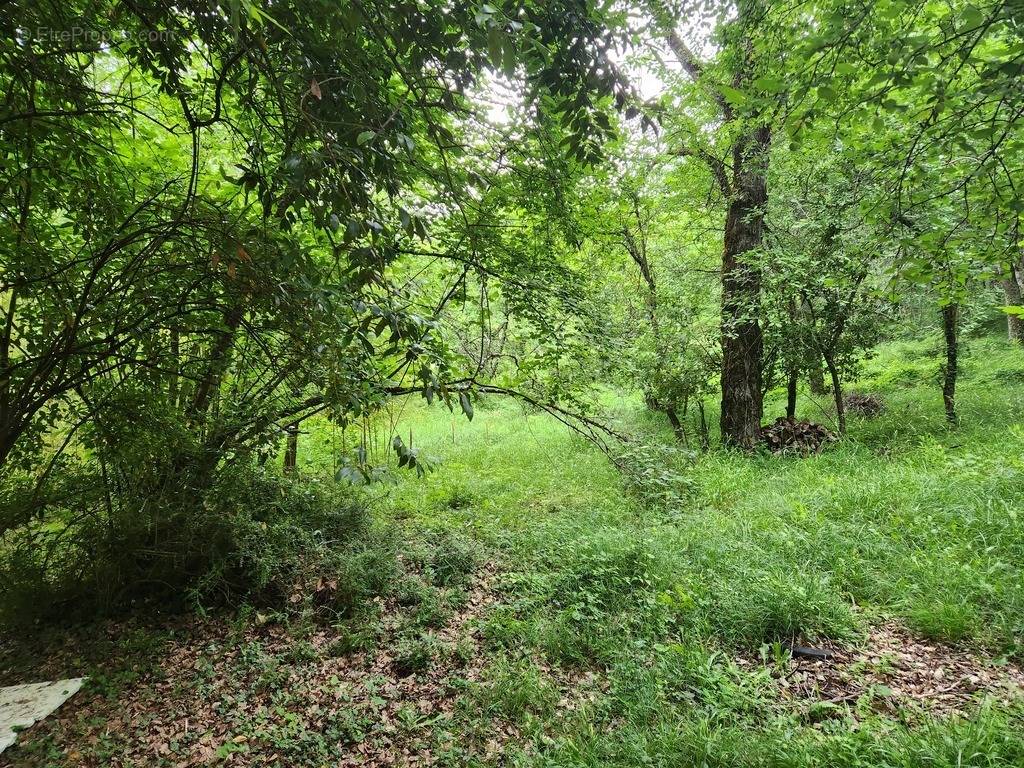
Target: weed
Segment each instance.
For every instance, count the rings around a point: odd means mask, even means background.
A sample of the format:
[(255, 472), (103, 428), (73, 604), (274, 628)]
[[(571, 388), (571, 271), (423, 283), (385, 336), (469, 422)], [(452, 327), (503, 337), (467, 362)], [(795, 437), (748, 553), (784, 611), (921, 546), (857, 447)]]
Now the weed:
[(477, 549), (471, 540), (457, 534), (443, 531), (433, 537), (430, 543), (432, 550), (427, 564), (426, 571), (434, 585), (441, 587), (457, 586), (464, 584), (477, 565), (478, 559)]
[(428, 633), (423, 635), (407, 637), (399, 640), (395, 647), (392, 668), (397, 677), (406, 677), (428, 670), (447, 650), (442, 642), (435, 635)]
[(520, 726), (532, 718), (547, 719), (553, 715), (558, 698), (558, 691), (551, 681), (529, 660), (512, 661), (500, 660), (491, 667), (486, 680), (482, 683), (478, 693), (479, 703), (489, 718), (500, 718)]

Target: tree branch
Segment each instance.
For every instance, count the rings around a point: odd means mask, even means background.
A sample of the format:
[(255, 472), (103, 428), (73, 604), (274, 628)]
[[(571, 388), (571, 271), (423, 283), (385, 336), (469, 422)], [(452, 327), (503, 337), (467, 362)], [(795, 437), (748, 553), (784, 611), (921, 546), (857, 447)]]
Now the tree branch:
[(665, 31), (665, 38), (670, 48), (679, 60), (684, 70), (695, 83), (710, 87), (712, 97), (719, 107), (725, 120), (730, 122), (734, 117), (733, 108), (718, 89), (703, 82), (704, 68), (703, 64), (674, 29), (668, 27)]
[(696, 157), (704, 161), (711, 171), (715, 178), (723, 194), (727, 197), (731, 196), (732, 192), (732, 188), (728, 178), (727, 168), (721, 159), (704, 149), (682, 148), (672, 150), (672, 154), (679, 156), (690, 157)]

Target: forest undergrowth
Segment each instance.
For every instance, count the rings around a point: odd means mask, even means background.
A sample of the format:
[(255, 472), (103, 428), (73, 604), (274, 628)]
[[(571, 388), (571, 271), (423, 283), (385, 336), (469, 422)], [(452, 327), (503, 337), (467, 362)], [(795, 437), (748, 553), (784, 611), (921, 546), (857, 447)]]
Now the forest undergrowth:
[[(634, 472), (626, 482), (607, 458), (549, 418), (493, 397), (479, 401), (471, 424), (441, 408), (408, 403), (396, 426), (438, 463), (434, 472), (371, 488), (374, 527), (402, 538), (374, 598), (324, 617), (320, 600), (357, 575), (306, 585), (290, 611), (258, 607), (194, 618), (136, 618), (53, 635), (48, 644), (5, 643), (4, 676), (90, 674), (88, 687), (55, 718), (33, 728), (2, 760), (9, 765), (106, 764), (373, 765), (1019, 765), (1024, 758), (1020, 665), (1024, 656), (1024, 542), (1017, 522), (1024, 486), (1024, 360), (1001, 340), (979, 339), (963, 365), (960, 428), (951, 429), (931, 402), (938, 397), (930, 342), (893, 342), (866, 363), (853, 390), (879, 396), (885, 406), (876, 417), (851, 416), (848, 438), (809, 458), (674, 448), (672, 431), (635, 400), (608, 394), (605, 405), (648, 446), (632, 453), (631, 467), (643, 467), (644, 451), (657, 451), (659, 471), (648, 484)], [(303, 436), (304, 474), (328, 470), (335, 435), (327, 428)], [(827, 423), (828, 407), (801, 392), (800, 414)], [(822, 663), (791, 656), (791, 644), (828, 650)], [(768, 398), (768, 411), (785, 407), (781, 394)]]

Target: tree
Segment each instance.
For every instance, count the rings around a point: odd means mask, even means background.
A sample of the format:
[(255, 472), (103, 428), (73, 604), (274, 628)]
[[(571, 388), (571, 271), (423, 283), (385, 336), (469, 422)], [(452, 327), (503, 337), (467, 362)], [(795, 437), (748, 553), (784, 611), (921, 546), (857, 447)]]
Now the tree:
[(610, 165), (595, 174), (598, 180), (579, 189), (578, 231), (584, 240), (586, 301), (585, 312), (592, 327), (591, 345), (607, 351), (594, 374), (641, 392), (647, 407), (664, 415), (678, 440), (688, 444), (692, 434), (688, 425), (691, 407), (696, 407), (696, 432), (701, 444), (706, 446), (708, 436), (703, 401), (711, 393), (717, 360), (717, 294), (708, 291), (709, 274), (717, 277), (719, 253), (705, 244), (706, 216), (681, 209), (693, 191), (691, 179), (658, 150), (658, 138), (654, 136), (610, 148)]
[(803, 371), (821, 371), (822, 362), (829, 374), (839, 433), (846, 433), (846, 423), (842, 380), (855, 366), (861, 354), (879, 341), (887, 310), (883, 287), (896, 251), (880, 244), (879, 231), (866, 220), (862, 206), (875, 194), (874, 179), (854, 150), (848, 148), (842, 155), (829, 152), (831, 140), (827, 135), (806, 140), (797, 152), (778, 147), (773, 158), (771, 182), (775, 191), (768, 215), (771, 233), (763, 267), (766, 277), (767, 326), (770, 343), (778, 347), (771, 356), (779, 360), (787, 382), (787, 417), (794, 418), (798, 378)]
[(1015, 265), (1011, 259), (1001, 270), (1000, 280), (1004, 293), (1006, 303), (1008, 340), (1024, 345), (1024, 299), (1022, 295), (1024, 291), (1022, 277), (1024, 273), (1024, 261)]
[[(7, 219), (0, 354), (0, 466), (20, 444), (28, 458), (62, 409), (82, 407), (79, 392), (105, 377), (128, 383), (137, 374), (160, 372), (189, 423), (202, 430), (211, 455), (330, 405), (338, 413), (358, 413), (397, 390), (388, 358), (399, 355), (398, 370), (428, 364), (430, 320), (414, 313), (387, 270), (428, 235), (428, 220), (407, 202), (430, 197), (457, 208), (473, 186), (464, 168), (459, 119), (470, 113), (467, 94), (481, 72), (490, 69), (521, 73), (533, 101), (563, 120), (568, 148), (581, 160), (595, 157), (607, 124), (599, 98), (627, 98), (613, 66), (600, 67), (609, 46), (604, 17), (543, 3), (444, 13), (357, 3), (329, 10), (304, 2), (278, 4), (269, 15), (237, 1), (211, 16), (205, 4), (27, 3), (8, 10), (3, 50), (5, 152), (16, 161), (6, 166), (3, 207)], [(267, 368), (245, 391), (264, 412), (258, 415), (237, 402), (230, 426), (209, 421), (221, 387), (250, 373), (261, 353)], [(86, 30), (99, 37), (78, 42), (58, 31)], [(293, 367), (285, 348), (306, 359), (302, 376)], [(385, 328), (401, 350), (380, 342)]]
[[(395, 397), (416, 394), (471, 415), (476, 392), (513, 394), (583, 430), (599, 430), (593, 421), (578, 420), (548, 392), (521, 392), (513, 382), (489, 380), (478, 360), (457, 347), (447, 323), (470, 282), (504, 284), (504, 295), (542, 328), (560, 270), (555, 258), (528, 259), (492, 231), (508, 195), (508, 159), (519, 140), (558, 130), (558, 156), (581, 167), (599, 160), (602, 142), (612, 133), (607, 111), (632, 97), (607, 54), (617, 40), (615, 13), (572, 3), (511, 2), (480, 5), (281, 2), (263, 10), (249, 2), (59, 1), (8, 3), (0, 46), (0, 155), (0, 388), (0, 532), (15, 532), (45, 580), (51, 546), (61, 547), (79, 577), (104, 553), (137, 546), (148, 552), (168, 529), (186, 530), (222, 479), (243, 475), (278, 449), (284, 434), (319, 413), (343, 426), (367, 417)], [(499, 73), (522, 84), (519, 135), (483, 134), (473, 101), (478, 87)], [(401, 466), (423, 470), (415, 447), (393, 442)], [(291, 470), (299, 446), (292, 440), (284, 461)], [(517, 156), (516, 171), (538, 163)]]
[(815, 125), (829, 124), (841, 144), (859, 153), (878, 181), (868, 216), (898, 246), (893, 270), (912, 285), (928, 286), (941, 322), (944, 343), (943, 400), (947, 418), (954, 424), (960, 311), (968, 296), (968, 286), (1002, 279), (1009, 307), (1013, 305), (1013, 285), (1006, 281), (1020, 255), (1017, 235), (1022, 204), (1019, 192), (1024, 144), (1021, 127), (1024, 105), (1017, 82), (1024, 67), (1024, 39), (1019, 14), (1011, 4), (996, 2), (923, 5), (897, 0), (883, 4), (859, 3), (823, 12), (818, 26), (801, 45), (798, 58), (805, 63), (792, 74), (808, 95), (792, 113), (790, 132), (797, 140)]
[(685, 72), (701, 90), (710, 93), (727, 147), (727, 161), (700, 145), (683, 145), (675, 150), (678, 154), (695, 157), (707, 163), (726, 202), (723, 247), (721, 287), (722, 314), (721, 329), (721, 434), (724, 443), (750, 449), (759, 439), (763, 412), (762, 371), (763, 340), (760, 321), (761, 274), (754, 257), (762, 245), (764, 208), (767, 202), (766, 172), (771, 135), (770, 110), (748, 105), (743, 89), (750, 87), (763, 63), (758, 60), (755, 39), (763, 10), (761, 3), (743, 1), (736, 4), (736, 19), (722, 26), (724, 49), (721, 66), (710, 68), (694, 54), (675, 28), (676, 15), (656, 3), (651, 10), (662, 27), (669, 46)]

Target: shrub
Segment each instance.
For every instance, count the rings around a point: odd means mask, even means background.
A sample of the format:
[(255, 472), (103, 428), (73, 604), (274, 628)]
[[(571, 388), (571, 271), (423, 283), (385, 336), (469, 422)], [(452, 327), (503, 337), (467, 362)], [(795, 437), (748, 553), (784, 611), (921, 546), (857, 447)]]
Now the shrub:
[(423, 571), (423, 574), (430, 583), (438, 587), (446, 587), (461, 586), (465, 584), (469, 576), (475, 569), (479, 560), (478, 547), (472, 540), (459, 534), (446, 531), (425, 532), (420, 541), (408, 554), (409, 560)]
[[(333, 483), (283, 478), (257, 468), (233, 467), (216, 472), (205, 492), (188, 493), (176, 488), (162, 489), (144, 468), (113, 499), (103, 497), (99, 478), (79, 474), (76, 489), (51, 483), (46, 499), (32, 499), (23, 487), (11, 486), (3, 499), (5, 557), (0, 565), (0, 587), (4, 594), (0, 620), (7, 625), (54, 617), (74, 618), (115, 612), (132, 604), (157, 602), (164, 607), (180, 606), (188, 600), (205, 606), (241, 598), (296, 607), (311, 605), (344, 614), (384, 588), (397, 570), (390, 541), (372, 531), (364, 504)], [(45, 505), (45, 522), (11, 525), (28, 517), (39, 519)]]
[(694, 498), (696, 485), (687, 472), (693, 465), (697, 454), (674, 445), (640, 442), (623, 445), (612, 459), (622, 476), (625, 489), (646, 507), (677, 514)]

